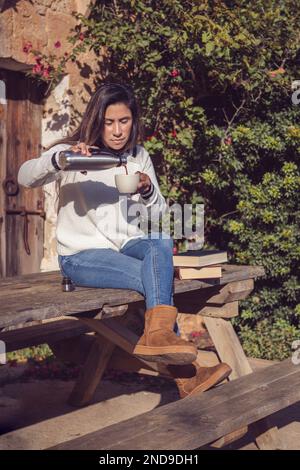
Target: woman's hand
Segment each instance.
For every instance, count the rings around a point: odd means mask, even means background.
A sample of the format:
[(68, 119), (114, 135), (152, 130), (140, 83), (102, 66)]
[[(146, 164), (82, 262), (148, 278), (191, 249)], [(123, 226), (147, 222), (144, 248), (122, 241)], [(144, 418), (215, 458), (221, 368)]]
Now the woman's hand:
[[(88, 157), (92, 156), (92, 155), (89, 150), (90, 146), (89, 146), (83, 142), (79, 142), (79, 143), (71, 147), (71, 149), (72, 151), (80, 153), (87, 156)], [(84, 170), (79, 172), (83, 174), (83, 175), (87, 175), (87, 172), (88, 171)]]
[(136, 174), (139, 174), (140, 178), (137, 189), (137, 193), (144, 194), (142, 193), (146, 193), (150, 190), (152, 182), (151, 181), (150, 177), (146, 174), (139, 171), (137, 171)]
[(92, 155), (89, 150), (92, 147), (90, 146), (89, 146), (83, 142), (79, 142), (79, 143), (71, 147), (71, 149), (72, 151), (81, 153), (84, 155), (88, 156), (88, 157), (92, 156)]

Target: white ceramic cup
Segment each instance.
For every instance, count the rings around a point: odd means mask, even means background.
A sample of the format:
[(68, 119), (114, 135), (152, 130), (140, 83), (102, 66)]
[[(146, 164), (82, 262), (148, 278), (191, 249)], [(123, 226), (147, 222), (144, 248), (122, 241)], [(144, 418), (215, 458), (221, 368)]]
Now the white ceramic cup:
[(134, 193), (138, 190), (137, 189), (140, 178), (139, 174), (132, 174), (128, 175), (122, 174), (117, 174), (119, 175), (115, 175), (115, 182), (116, 186), (120, 193)]

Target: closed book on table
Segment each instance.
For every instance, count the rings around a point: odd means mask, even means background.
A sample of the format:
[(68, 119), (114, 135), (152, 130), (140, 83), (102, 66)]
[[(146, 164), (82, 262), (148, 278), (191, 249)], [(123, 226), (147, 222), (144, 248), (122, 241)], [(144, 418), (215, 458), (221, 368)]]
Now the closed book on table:
[(221, 278), (222, 276), (222, 267), (220, 266), (209, 266), (207, 267), (198, 268), (180, 267), (175, 267), (175, 276), (179, 279), (185, 280), (190, 279), (206, 279)]
[(176, 255), (173, 255), (173, 262), (174, 266), (183, 267), (202, 267), (217, 264), (223, 263), (228, 261), (227, 252), (218, 250), (191, 250), (186, 252), (180, 253)]

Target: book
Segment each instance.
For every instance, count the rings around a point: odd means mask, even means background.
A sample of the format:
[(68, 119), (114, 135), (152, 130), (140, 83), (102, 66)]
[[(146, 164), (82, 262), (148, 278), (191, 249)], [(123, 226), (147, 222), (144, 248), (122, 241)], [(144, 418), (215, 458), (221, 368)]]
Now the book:
[(221, 278), (222, 276), (222, 268), (221, 266), (217, 266), (213, 265), (215, 266), (211, 266), (199, 268), (191, 268), (187, 267), (185, 268), (179, 267), (175, 267), (175, 276), (176, 278), (185, 280), (190, 279), (204, 279)]
[(226, 251), (214, 250), (192, 250), (181, 253), (176, 254), (178, 255), (173, 255), (173, 263), (175, 267), (193, 267), (197, 268), (227, 262), (228, 260)]

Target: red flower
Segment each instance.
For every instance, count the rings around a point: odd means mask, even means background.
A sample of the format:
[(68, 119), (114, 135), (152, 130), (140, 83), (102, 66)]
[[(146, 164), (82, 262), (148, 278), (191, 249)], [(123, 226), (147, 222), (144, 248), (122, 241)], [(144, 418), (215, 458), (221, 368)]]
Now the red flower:
[(177, 132), (174, 128), (171, 133), (171, 136), (174, 138), (178, 137), (177, 136)]
[(49, 69), (44, 69), (42, 73), (42, 75), (44, 78), (48, 78), (49, 76)]
[(43, 70), (43, 66), (40, 64), (36, 64), (33, 68), (33, 70), (32, 68), (33, 73), (40, 74)]
[(178, 253), (178, 249), (175, 245), (173, 248), (173, 255), (177, 255)]
[(23, 48), (23, 52), (27, 54), (28, 53), (29, 53), (32, 48), (33, 47), (31, 42), (27, 42), (24, 46)]
[(60, 48), (61, 46), (61, 42), (60, 41), (56, 41), (54, 44), (55, 49), (56, 48)]
[(202, 335), (200, 331), (192, 331), (194, 332), (190, 332), (192, 333), (190, 334), (192, 338), (200, 337)]
[(232, 139), (230, 136), (224, 139), (224, 143), (227, 145), (231, 145), (232, 143)]
[(36, 63), (40, 64), (40, 63), (42, 59), (42, 57), (36, 56), (38, 57), (34, 57), (34, 59), (36, 62)]
[(85, 37), (84, 33), (80, 33), (79, 36), (79, 40), (82, 41), (83, 41)]
[(179, 70), (175, 69), (173, 69), (170, 73), (170, 74), (172, 77), (176, 77), (180, 75), (180, 74)]

